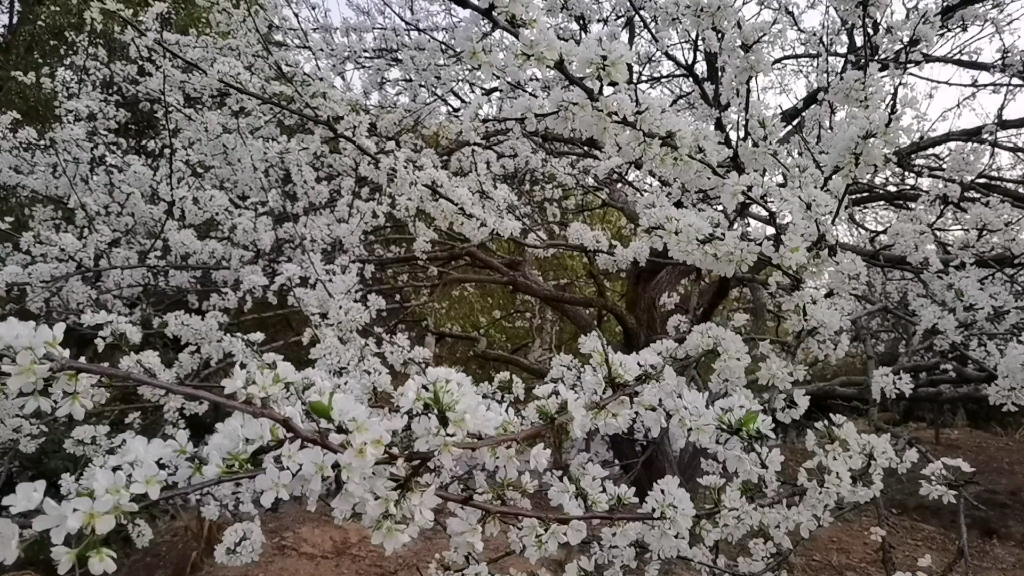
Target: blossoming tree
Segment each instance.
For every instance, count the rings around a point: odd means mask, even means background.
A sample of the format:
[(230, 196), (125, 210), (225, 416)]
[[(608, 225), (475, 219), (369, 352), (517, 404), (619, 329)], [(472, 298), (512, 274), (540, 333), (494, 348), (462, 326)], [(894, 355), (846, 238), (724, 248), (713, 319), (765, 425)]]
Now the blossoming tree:
[[(1012, 411), (1024, 402), (1021, 290), (1024, 60), (1015, 40), (1022, 4), (1002, 1), (704, 1), (354, 0), (343, 6), (287, 1), (210, 1), (202, 25), (176, 30), (172, 8), (130, 9), (107, 0), (92, 6), (90, 24), (117, 32), (116, 50), (82, 38), (50, 75), (23, 78), (52, 92), (59, 121), (43, 130), (0, 116), (0, 184), (8, 210), (0, 236), (0, 343), (5, 389), (0, 408), (4, 518), (0, 518), (0, 562), (13, 564), (30, 538), (49, 542), (57, 571), (113, 572), (117, 556), (109, 539), (123, 530), (141, 547), (153, 536), (142, 512), (153, 501), (190, 497), (206, 517), (234, 520), (214, 556), (229, 565), (255, 561), (263, 545), (258, 512), (286, 499), (327, 506), (339, 521), (359, 521), (389, 553), (440, 521), (452, 544), (430, 567), (435, 574), (491, 574), (483, 538), (503, 532), (513, 550), (542, 566), (568, 544), (574, 551), (557, 569), (569, 574), (658, 573), (666, 561), (681, 560), (709, 574), (775, 574), (801, 541), (845, 510), (880, 498), (887, 471), (908, 472), (920, 455), (896, 434), (863, 431), (841, 416), (808, 423), (804, 413), (813, 397), (863, 399), (874, 411), (889, 399), (948, 401), (979, 399)], [(969, 464), (943, 459), (927, 464), (924, 494), (955, 502)], [(18, 463), (40, 449), (65, 451), (83, 464), (56, 482), (36, 479)], [(800, 421), (809, 455), (786, 474), (777, 432)], [(816, 382), (816, 369), (852, 354), (863, 359), (863, 373)], [(496, 327), (540, 329), (537, 342), (494, 337)], [(472, 375), (449, 358), (454, 341), (477, 363)], [(442, 318), (444, 307), (468, 303), (472, 312)]]

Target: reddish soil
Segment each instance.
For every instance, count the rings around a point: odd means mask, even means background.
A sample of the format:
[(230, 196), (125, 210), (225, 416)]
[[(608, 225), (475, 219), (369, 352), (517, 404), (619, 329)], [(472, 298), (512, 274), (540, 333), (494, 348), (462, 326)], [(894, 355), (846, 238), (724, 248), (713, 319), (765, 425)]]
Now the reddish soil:
[[(208, 527), (188, 526), (180, 521), (170, 522), (149, 551), (128, 563), (117, 575), (135, 576), (419, 576), (435, 553), (447, 548), (443, 530), (431, 530), (390, 558), (370, 543), (366, 531), (355, 525), (336, 526), (325, 511), (310, 514), (293, 507), (262, 518), (267, 542), (259, 563), (241, 568), (216, 567), (208, 557), (218, 535)], [(977, 485), (969, 492), (976, 504), (968, 504), (965, 516), (970, 538), (969, 552), (974, 576), (1024, 576), (1024, 439), (966, 429), (943, 431), (940, 446), (936, 446), (931, 432), (919, 429), (911, 433), (921, 446), (936, 456), (961, 456), (976, 468)], [(919, 495), (916, 477), (894, 485), (887, 499), (886, 527), (898, 570), (917, 571), (917, 558), (930, 553), (933, 563), (927, 574), (937, 576), (956, 554), (959, 529), (956, 506), (929, 501)], [(788, 568), (792, 576), (884, 576), (878, 544), (869, 538), (869, 528), (878, 525), (877, 512), (871, 506), (842, 518), (797, 549)], [(501, 568), (531, 569), (526, 560), (514, 558), (502, 562)], [(945, 573), (949, 576), (967, 575), (962, 561)]]
[[(968, 529), (971, 562), (974, 576), (1024, 576), (1024, 439), (967, 429), (943, 430), (938, 447), (931, 431), (919, 429), (911, 433), (921, 447), (936, 457), (962, 457), (976, 468), (976, 485), (967, 491), (977, 505), (969, 503), (965, 510), (965, 523)], [(932, 555), (933, 566), (927, 573), (942, 574), (957, 550), (959, 525), (956, 505), (927, 500), (918, 493), (920, 485), (916, 476), (893, 485), (886, 499), (888, 512), (885, 527), (900, 571), (918, 571), (917, 559), (925, 554)], [(878, 543), (869, 539), (869, 528), (879, 524), (875, 508), (868, 508), (840, 520), (818, 534), (796, 553), (791, 574), (798, 576), (863, 576), (884, 575)], [(946, 574), (959, 576), (967, 573), (962, 561)]]

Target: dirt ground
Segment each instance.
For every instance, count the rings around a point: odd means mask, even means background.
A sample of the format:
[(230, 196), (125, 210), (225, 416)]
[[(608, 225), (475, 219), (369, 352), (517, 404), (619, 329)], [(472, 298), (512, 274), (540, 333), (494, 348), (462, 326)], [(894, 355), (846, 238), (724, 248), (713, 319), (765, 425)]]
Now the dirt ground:
[[(311, 514), (293, 507), (263, 518), (266, 543), (260, 562), (238, 569), (214, 565), (208, 557), (218, 537), (214, 532), (180, 522), (170, 523), (147, 553), (130, 561), (117, 576), (420, 576), (435, 553), (447, 548), (442, 530), (432, 530), (390, 558), (370, 543), (366, 531), (355, 525), (336, 526), (326, 511)], [(969, 492), (976, 504), (968, 505), (965, 515), (970, 537), (969, 552), (974, 576), (1024, 576), (1024, 438), (965, 429), (944, 431), (937, 447), (931, 432), (919, 429), (911, 434), (934, 456), (961, 456), (975, 467), (978, 484)], [(956, 552), (958, 525), (955, 505), (943, 505), (919, 496), (916, 477), (893, 487), (886, 501), (886, 528), (899, 570), (917, 570), (916, 559), (927, 553), (934, 559), (929, 574), (941, 574)], [(872, 506), (845, 516), (797, 549), (787, 568), (792, 576), (883, 576), (878, 544), (869, 539), (869, 528), (878, 525), (877, 512)], [(531, 567), (524, 559), (510, 558), (498, 567), (527, 570)], [(967, 575), (962, 561), (945, 574), (952, 576)]]
[[(996, 434), (969, 429), (943, 430), (938, 447), (931, 431), (917, 429), (912, 434), (921, 447), (935, 456), (962, 457), (975, 467), (977, 484), (968, 490), (972, 500), (964, 510), (969, 537), (969, 552), (974, 576), (1024, 576), (1024, 439), (1011, 434)], [(956, 551), (959, 526), (956, 506), (928, 500), (919, 494), (919, 477), (908, 477), (906, 482), (892, 486), (886, 500), (887, 515), (885, 528), (900, 570), (916, 571), (916, 559), (930, 553), (934, 562), (929, 574), (967, 575), (962, 561), (950, 572), (944, 571)], [(796, 553), (790, 574), (798, 576), (870, 576), (883, 574), (878, 544), (869, 539), (869, 528), (878, 525), (877, 512), (871, 507), (845, 518), (819, 533)]]

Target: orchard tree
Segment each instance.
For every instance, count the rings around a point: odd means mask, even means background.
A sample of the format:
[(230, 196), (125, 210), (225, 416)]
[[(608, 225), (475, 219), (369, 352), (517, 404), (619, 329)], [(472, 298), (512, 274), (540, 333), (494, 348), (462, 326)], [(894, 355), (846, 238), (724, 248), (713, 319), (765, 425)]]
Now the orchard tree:
[[(1024, 56), (1019, 47), (1021, 3), (1000, 1), (590, 1), (354, 0), (341, 5), (286, 1), (202, 3), (203, 22), (184, 31), (174, 27), (176, 8), (96, 2), (86, 11), (88, 26), (117, 30), (116, 51), (81, 37), (53, 74), (19, 77), (53, 96), (54, 125), (34, 130), (10, 113), (0, 119), (0, 189), (18, 213), (4, 219), (0, 305), (5, 395), (0, 403), (0, 444), (3, 454), (0, 562), (14, 563), (31, 539), (46, 542), (58, 571), (113, 572), (120, 534), (144, 547), (153, 535), (142, 512), (153, 501), (187, 497), (210, 519), (233, 519), (214, 555), (227, 565), (255, 561), (264, 545), (258, 511), (292, 498), (328, 505), (337, 521), (358, 521), (390, 553), (440, 521), (451, 544), (430, 566), (433, 575), (493, 573), (484, 537), (503, 533), (515, 553), (565, 574), (655, 574), (680, 560), (708, 574), (776, 575), (800, 542), (844, 512), (882, 498), (885, 478), (909, 472), (921, 455), (898, 431), (886, 431), (875, 415), (886, 402), (982, 400), (1010, 411), (1024, 403), (1024, 316), (1021, 311), (1024, 201)], [(967, 462), (930, 460), (921, 492), (962, 506)], [(864, 400), (873, 429), (866, 431), (839, 415), (811, 422), (806, 409), (813, 397)], [(48, 481), (26, 465), (39, 450), (72, 455), (73, 468)], [(784, 455), (777, 439), (785, 426), (804, 430), (804, 456)], [(814, 376), (852, 355), (863, 372), (823, 381)]]

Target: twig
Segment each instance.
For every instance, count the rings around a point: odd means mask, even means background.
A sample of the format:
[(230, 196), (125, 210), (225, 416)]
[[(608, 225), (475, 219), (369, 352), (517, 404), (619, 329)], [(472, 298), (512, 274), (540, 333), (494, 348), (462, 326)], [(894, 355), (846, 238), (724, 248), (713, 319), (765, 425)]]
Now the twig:
[(656, 519), (652, 514), (638, 513), (594, 512), (575, 515), (554, 513), (515, 507), (500, 506), (477, 501), (469, 495), (461, 495), (438, 491), (435, 495), (442, 500), (477, 509), (490, 514), (502, 516), (513, 516), (523, 518), (534, 518), (552, 523), (567, 524), (575, 520), (588, 521), (592, 520), (633, 522), (652, 521)]
[(8, 452), (4, 458), (2, 468), (0, 468), (0, 487), (2, 487), (12, 466), (13, 458), (17, 451), (17, 446), (13, 446)]
[(254, 478), (264, 472), (263, 468), (230, 476), (224, 476), (177, 489), (162, 492), (156, 499), (141, 504), (141, 506), (151, 505), (161, 501), (167, 500), (188, 495), (226, 483)]
[(869, 333), (865, 328), (862, 322), (859, 320), (854, 322), (857, 334), (861, 340), (866, 358), (866, 388), (869, 392), (869, 399), (868, 420), (873, 429), (878, 430), (878, 400), (873, 393), (870, 393), (872, 389), (872, 382), (877, 363), (875, 351), (872, 340)]
[(954, 555), (942, 570), (936, 574), (939, 576), (950, 576), (959, 562), (963, 559), (963, 548), (960, 542), (958, 541)]
[[(841, 569), (837, 564), (834, 557), (826, 559), (827, 561), (839, 576), (846, 576), (846, 571)], [(815, 555), (815, 557), (820, 559), (821, 556)]]
[[(968, 533), (965, 520), (965, 498), (961, 497), (958, 501), (958, 510), (960, 530), (961, 545), (961, 549), (963, 553), (963, 559), (967, 576), (973, 576), (973, 572), (970, 557), (968, 541)], [(962, 490), (960, 495), (963, 496)]]
[(106, 366), (91, 364), (62, 358), (51, 366), (54, 373), (66, 370), (96, 375), (114, 380), (126, 381), (163, 390), (191, 400), (203, 401), (222, 406), (231, 410), (249, 415), (258, 419), (262, 418), (275, 422), (295, 437), (309, 444), (319, 446), (333, 453), (341, 453), (345, 451), (326, 438), (298, 424), (289, 418), (272, 410), (243, 403), (202, 390), (179, 384), (173, 384), (154, 378)]
[[(896, 570), (895, 559), (894, 559), (892, 546), (888, 539), (887, 533), (881, 536), (881, 542), (880, 547), (882, 558), (882, 565), (886, 576), (893, 576)], [(887, 520), (882, 493), (876, 498), (875, 504), (879, 525), (882, 530), (887, 530)]]

